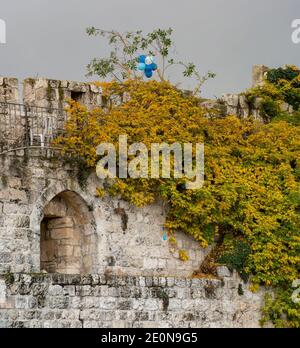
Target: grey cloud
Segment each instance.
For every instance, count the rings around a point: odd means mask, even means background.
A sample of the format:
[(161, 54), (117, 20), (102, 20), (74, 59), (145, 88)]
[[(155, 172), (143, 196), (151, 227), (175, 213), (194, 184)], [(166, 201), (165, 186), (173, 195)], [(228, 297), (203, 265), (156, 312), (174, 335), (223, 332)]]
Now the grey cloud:
[[(293, 19), (300, 18), (300, 0), (159, 0), (146, 1), (139, 0), (111, 0), (107, 1), (91, 0), (0, 0), (0, 17), (7, 22), (7, 45), (0, 45), (0, 75), (22, 77), (37, 76), (85, 81), (85, 67), (92, 57), (105, 55), (107, 48), (97, 39), (86, 37), (85, 28), (91, 25), (98, 27), (123, 31), (141, 29), (147, 32), (158, 27), (166, 28), (170, 26), (175, 30), (176, 49), (180, 54), (180, 58), (197, 63), (203, 72), (211, 70), (217, 73), (217, 78), (207, 84), (203, 92), (206, 97), (218, 96), (222, 93), (240, 91), (250, 86), (251, 80), (251, 67), (255, 64), (264, 64), (270, 66), (278, 66), (286, 63), (299, 65), (300, 45), (293, 44), (291, 40), (291, 23)], [(177, 81), (183, 81), (179, 71), (174, 71), (171, 77)], [(191, 82), (184, 81), (183, 86), (187, 88), (191, 86)]]

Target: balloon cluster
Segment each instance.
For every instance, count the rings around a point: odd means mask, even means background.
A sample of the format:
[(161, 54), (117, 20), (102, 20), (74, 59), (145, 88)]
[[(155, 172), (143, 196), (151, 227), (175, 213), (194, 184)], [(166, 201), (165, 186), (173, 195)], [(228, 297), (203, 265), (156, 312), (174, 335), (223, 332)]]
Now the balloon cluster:
[(144, 71), (145, 75), (147, 78), (151, 78), (153, 75), (153, 71), (156, 71), (157, 69), (157, 65), (153, 56), (148, 56), (142, 55), (139, 57), (139, 61), (138, 68), (140, 71)]

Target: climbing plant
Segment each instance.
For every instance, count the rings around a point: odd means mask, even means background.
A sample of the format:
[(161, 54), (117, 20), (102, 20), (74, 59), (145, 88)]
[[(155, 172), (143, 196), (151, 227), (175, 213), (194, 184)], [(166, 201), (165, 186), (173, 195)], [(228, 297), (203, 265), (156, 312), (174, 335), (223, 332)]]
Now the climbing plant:
[[(269, 70), (266, 75), (264, 84), (251, 89), (245, 93), (250, 103), (257, 98), (261, 98), (260, 108), (265, 119), (270, 121), (271, 119), (284, 120), (296, 124), (300, 124), (300, 70), (295, 66), (287, 65), (287, 66)], [(281, 107), (289, 105), (290, 109), (289, 112)]]
[[(280, 295), (295, 280), (300, 277), (300, 126), (278, 119), (266, 125), (250, 119), (242, 120), (233, 116), (222, 118), (215, 117), (207, 118), (204, 111), (199, 105), (199, 99), (194, 96), (184, 93), (166, 81), (154, 81), (146, 82), (137, 79), (101, 84), (107, 100), (115, 100), (116, 96), (127, 96), (122, 103), (112, 103), (108, 106), (91, 110), (72, 101), (69, 108), (69, 120), (66, 127), (66, 134), (56, 139), (56, 143), (83, 159), (88, 167), (95, 168), (99, 159), (96, 153), (96, 146), (104, 142), (113, 143), (118, 149), (118, 138), (120, 134), (127, 134), (129, 144), (142, 141), (149, 149), (151, 143), (205, 143), (205, 185), (199, 190), (188, 190), (184, 188), (185, 178), (177, 179), (173, 177), (169, 179), (119, 179), (109, 180), (108, 184), (98, 189), (98, 195), (121, 195), (123, 199), (138, 206), (142, 206), (153, 203), (157, 198), (168, 203), (169, 209), (165, 226), (171, 236), (175, 230), (180, 230), (194, 237), (204, 247), (212, 245), (218, 256), (215, 262), (224, 262), (236, 269), (246, 278), (250, 278), (254, 288), (259, 285), (272, 286), (278, 290)], [(264, 312), (266, 320), (273, 320), (278, 325), (300, 327), (299, 307), (286, 296), (279, 295), (273, 300), (276, 305), (272, 307), (268, 298)], [(272, 100), (279, 99), (276, 85), (273, 93), (268, 93)], [(280, 311), (278, 306), (284, 303)], [(271, 81), (267, 88), (273, 86)]]

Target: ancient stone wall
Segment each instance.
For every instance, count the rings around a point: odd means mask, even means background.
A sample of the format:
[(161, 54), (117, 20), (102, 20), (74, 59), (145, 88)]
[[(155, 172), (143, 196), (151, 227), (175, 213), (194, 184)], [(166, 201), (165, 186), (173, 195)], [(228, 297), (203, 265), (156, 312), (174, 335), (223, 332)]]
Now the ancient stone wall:
[[(178, 248), (173, 248), (164, 237), (162, 228), (167, 208), (158, 203), (142, 209), (138, 209), (121, 200), (108, 198), (102, 199), (95, 196), (97, 188), (101, 183), (92, 173), (84, 188), (80, 186), (76, 167), (61, 164), (61, 160), (49, 159), (46, 150), (34, 150), (26, 157), (21, 151), (14, 155), (1, 157), (0, 174), (0, 327), (12, 326), (39, 327), (200, 327), (248, 327), (259, 326), (260, 308), (264, 293), (252, 294), (237, 275), (232, 275), (225, 267), (219, 267), (219, 279), (199, 279), (193, 275), (209, 251), (200, 248), (197, 242), (180, 232), (176, 234)], [(178, 256), (179, 248), (186, 249), (190, 261), (181, 261)], [(45, 218), (48, 224), (48, 238), (43, 231)], [(60, 243), (50, 247), (44, 244), (46, 238), (48, 242)], [(46, 267), (47, 261), (52, 261), (52, 266)], [(57, 257), (53, 263), (53, 252)], [(85, 268), (82, 262), (85, 257)], [(49, 259), (44, 257), (47, 252)]]
[[(6, 78), (2, 77), (0, 80), (0, 102), (19, 103), (19, 96), (22, 92), (23, 98), (23, 103), (28, 106), (33, 106), (48, 109), (64, 109), (68, 104), (68, 100), (75, 100), (86, 106), (90, 109), (101, 106), (106, 107), (109, 103), (113, 103), (117, 104), (123, 102), (120, 96), (107, 100), (102, 94), (102, 88), (95, 83), (86, 83), (62, 80), (57, 80), (42, 78), (28, 78), (23, 81), (23, 91), (18, 91), (18, 80), (14, 78)], [(215, 109), (221, 116), (232, 115), (236, 115), (242, 118), (252, 116), (257, 119), (263, 120), (261, 113), (261, 100), (258, 98), (250, 103), (247, 99), (244, 94), (224, 94), (217, 100), (208, 100), (200, 104), (208, 110)], [(253, 66), (252, 77), (252, 87), (260, 86), (264, 83), (265, 75), (269, 68), (262, 65)], [(283, 111), (293, 112), (292, 107), (286, 104), (282, 106)]]
[(78, 276), (80, 275), (9, 274), (0, 277), (0, 327), (42, 327), (51, 328), (55, 327), (98, 328), (130, 328), (134, 327), (155, 328), (166, 328), (179, 327), (183, 328), (220, 327), (258, 327), (262, 297), (261, 293), (251, 293), (244, 284), (238, 284), (238, 278), (232, 277), (225, 277), (221, 280), (169, 277), (135, 276), (122, 276), (109, 273), (98, 275)]
[(22, 139), (24, 135), (23, 130), (23, 125), (21, 117), (21, 112), (19, 104), (19, 92), (18, 79), (12, 78), (0, 77), (0, 152), (4, 150), (8, 145), (18, 145), (18, 140)]
[[(208, 112), (208, 117), (210, 111), (213, 110), (219, 115), (224, 117), (230, 115), (235, 115), (242, 119), (244, 118), (253, 117), (253, 118), (263, 122), (266, 121), (261, 109), (263, 99), (258, 97), (253, 100), (249, 101), (244, 93), (235, 94), (229, 93), (222, 95), (219, 99), (215, 100), (208, 100), (201, 103), (201, 104)], [(252, 76), (252, 87), (258, 87), (263, 85), (265, 81), (267, 71), (270, 69), (265, 66), (261, 65), (257, 65), (253, 67)], [(282, 111), (292, 113), (294, 107), (284, 102), (280, 106)]]
[(54, 109), (67, 107), (67, 101), (72, 99), (81, 103), (89, 108), (102, 105), (102, 90), (93, 83), (83, 83), (71, 81), (64, 81), (41, 78), (35, 79), (29, 78), (24, 80), (23, 85), (23, 100), (26, 105), (34, 105), (39, 107), (54, 108)]
[(19, 92), (18, 79), (14, 78), (2, 77), (0, 77), (0, 102), (19, 103)]
[[(47, 261), (51, 263), (56, 272), (73, 273), (82, 273), (85, 267), (92, 273), (101, 273), (103, 267), (112, 266), (130, 274), (142, 272), (153, 275), (168, 275), (189, 276), (197, 269), (210, 249), (202, 250), (193, 238), (179, 233), (177, 237), (178, 247), (172, 247), (164, 237), (163, 225), (167, 208), (158, 203), (144, 208), (138, 209), (121, 200), (108, 198), (102, 199), (96, 197), (96, 188), (103, 183), (92, 173), (83, 188), (78, 179), (80, 175), (75, 166), (63, 165), (61, 159), (49, 159), (43, 155), (47, 150), (32, 150), (25, 157), (22, 151), (15, 155), (1, 156), (0, 164), (0, 272), (39, 272), (46, 268)], [(178, 254), (181, 249), (187, 250), (189, 261), (185, 262), (180, 260)], [(40, 245), (49, 246), (48, 255), (44, 249), (41, 269)]]
[(269, 68), (263, 65), (254, 65), (252, 71), (252, 87), (262, 86), (266, 77), (266, 74), (269, 70)]
[[(194, 239), (178, 231), (175, 235), (178, 244), (170, 243), (163, 227), (168, 207), (161, 202), (142, 208), (135, 207), (117, 197), (98, 198), (96, 189), (104, 184), (94, 173), (83, 172), (74, 161), (63, 161), (59, 153), (44, 147), (41, 139), (40, 148), (14, 149), (0, 155), (0, 327), (255, 327), (259, 326), (260, 310), (264, 295), (263, 291), (253, 294), (236, 274), (231, 274), (226, 267), (219, 267), (216, 279), (200, 279), (195, 274), (211, 248), (202, 249)], [(63, 108), (70, 97), (85, 104), (90, 108), (103, 104), (101, 89), (93, 85), (43, 79), (27, 79), (24, 83), (24, 101), (31, 111), (37, 106), (48, 109)], [(3, 78), (0, 82), (0, 102), (18, 102), (17, 80)], [(226, 105), (232, 113), (244, 101), (229, 97)], [(6, 104), (4, 113), (0, 112), (0, 130), (2, 134), (7, 121), (7, 107), (11, 104)], [(50, 112), (32, 114), (34, 121), (51, 119)], [(31, 137), (45, 135), (43, 122), (38, 124)], [(185, 251), (189, 259), (183, 262), (179, 257), (181, 249)], [(24, 122), (23, 107), (15, 116)]]

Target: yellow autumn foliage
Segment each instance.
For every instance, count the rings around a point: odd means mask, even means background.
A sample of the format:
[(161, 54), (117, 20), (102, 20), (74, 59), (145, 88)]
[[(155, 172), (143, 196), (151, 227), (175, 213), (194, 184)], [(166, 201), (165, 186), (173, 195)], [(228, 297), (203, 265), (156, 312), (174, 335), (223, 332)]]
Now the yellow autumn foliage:
[[(70, 115), (65, 135), (56, 140), (56, 144), (63, 146), (64, 150), (70, 150), (77, 156), (85, 160), (88, 166), (94, 168), (97, 163), (96, 146), (103, 142), (110, 142), (118, 146), (118, 136), (127, 133), (129, 143), (142, 142), (150, 149), (151, 143), (205, 143), (205, 186), (198, 190), (187, 190), (183, 189), (184, 179), (116, 179), (114, 183), (108, 190), (111, 195), (119, 194), (128, 201), (138, 206), (142, 206), (154, 202), (157, 198), (166, 201), (170, 207), (165, 227), (171, 232), (180, 230), (194, 237), (205, 247), (213, 242), (217, 233), (221, 242), (228, 239), (241, 240), (250, 248), (242, 271), (250, 275), (253, 283), (277, 286), (289, 284), (300, 276), (300, 127), (281, 121), (264, 124), (249, 118), (244, 120), (232, 116), (223, 118), (213, 115), (207, 118), (196, 97), (188, 96), (167, 82), (143, 82), (133, 80), (120, 84), (115, 82), (105, 85), (105, 94), (108, 98), (107, 107), (88, 111), (84, 106), (71, 102), (69, 111)], [(117, 96), (124, 97), (123, 102), (119, 104), (112, 102)]]

